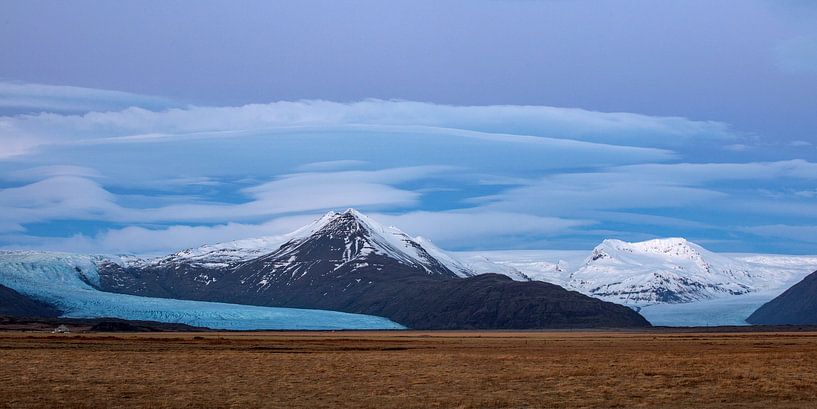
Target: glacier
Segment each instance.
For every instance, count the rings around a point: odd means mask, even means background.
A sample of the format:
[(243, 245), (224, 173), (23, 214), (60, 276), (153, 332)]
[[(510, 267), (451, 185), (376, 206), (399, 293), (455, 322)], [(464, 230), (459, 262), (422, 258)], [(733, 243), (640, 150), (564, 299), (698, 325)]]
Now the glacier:
[(679, 304), (655, 304), (637, 309), (652, 324), (658, 326), (741, 326), (750, 325), (744, 320), (758, 308), (778, 295), (777, 293), (755, 293), (737, 296), (732, 296)]
[(52, 305), (64, 312), (64, 318), (96, 318), (103, 317), (187, 324), (215, 329), (234, 330), (381, 330), (405, 329), (405, 327), (381, 317), (320, 310), (266, 307), (195, 301), (153, 298), (103, 292), (94, 288), (100, 283), (95, 263), (111, 259), (101, 256), (25, 251), (0, 251), (0, 284), (13, 289), (27, 296)]

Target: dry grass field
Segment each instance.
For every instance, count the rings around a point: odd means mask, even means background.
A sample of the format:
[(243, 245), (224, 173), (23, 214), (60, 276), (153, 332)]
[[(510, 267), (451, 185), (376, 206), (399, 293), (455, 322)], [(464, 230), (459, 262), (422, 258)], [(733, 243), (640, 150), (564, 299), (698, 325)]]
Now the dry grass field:
[(817, 333), (719, 333), (601, 332), (502, 332), (260, 333), (61, 334), (0, 332), (0, 407), (85, 407), (89, 408), (132, 407), (169, 408), (181, 407), (384, 408), (506, 408), (529, 407), (657, 408), (676, 407), (703, 408), (817, 408)]

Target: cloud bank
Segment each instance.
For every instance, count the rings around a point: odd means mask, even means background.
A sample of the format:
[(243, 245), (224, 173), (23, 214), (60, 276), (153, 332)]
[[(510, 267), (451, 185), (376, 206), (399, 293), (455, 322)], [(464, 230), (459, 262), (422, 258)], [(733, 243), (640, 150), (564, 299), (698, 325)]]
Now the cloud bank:
[[(785, 230), (784, 226), (817, 225), (817, 154), (813, 145), (779, 148), (757, 135), (748, 137), (722, 122), (539, 106), (454, 106), (405, 101), (366, 100), (358, 102), (300, 101), (220, 107), (186, 106), (118, 92), (29, 84), (0, 85), (0, 99), (8, 106), (25, 106), (31, 112), (0, 116), (0, 247), (24, 247), (79, 251), (157, 253), (212, 242), (283, 233), (326, 211), (356, 207), (416, 235), (423, 235), (448, 248), (528, 248), (541, 245), (588, 248), (608, 236), (629, 239), (672, 235), (705, 241), (716, 249), (794, 252), (810, 252), (809, 229)], [(62, 112), (67, 106), (88, 112)]]

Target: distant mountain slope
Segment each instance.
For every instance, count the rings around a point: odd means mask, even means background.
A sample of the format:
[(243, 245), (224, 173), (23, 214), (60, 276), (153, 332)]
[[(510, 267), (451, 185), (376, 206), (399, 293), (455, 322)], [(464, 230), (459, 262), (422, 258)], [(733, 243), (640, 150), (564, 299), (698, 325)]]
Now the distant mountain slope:
[[(357, 211), (351, 209), (341, 213), (330, 212), (316, 222), (289, 235), (278, 247), (263, 254), (246, 252), (232, 245), (208, 246), (153, 260), (121, 263), (111, 262), (100, 263), (100, 285), (103, 290), (146, 296), (213, 301), (268, 306), (324, 309), (384, 316), (413, 328), (521, 328), (643, 326), (649, 324), (634, 311), (541, 283), (521, 283), (493, 278), (470, 278), (474, 273), (469, 265), (447, 254), (425, 239), (414, 239), (396, 228), (383, 226)], [(486, 283), (490, 283), (496, 287), (488, 292)]]
[(0, 284), (0, 316), (35, 317), (56, 317), (61, 315), (61, 311), (45, 303), (33, 299), (23, 295), (12, 289)]
[[(387, 317), (415, 329), (530, 329), (553, 328), (647, 327), (650, 323), (631, 308), (592, 298), (545, 282), (519, 282), (498, 274), (486, 274), (462, 279), (449, 279), (431, 283), (425, 278), (403, 279), (396, 284), (380, 281), (365, 292), (359, 289), (341, 298), (340, 305), (342, 310), (364, 312)], [(338, 307), (337, 300), (327, 303)]]
[(777, 297), (762, 306), (749, 316), (748, 323), (773, 325), (782, 324), (817, 324), (817, 271), (815, 271)]

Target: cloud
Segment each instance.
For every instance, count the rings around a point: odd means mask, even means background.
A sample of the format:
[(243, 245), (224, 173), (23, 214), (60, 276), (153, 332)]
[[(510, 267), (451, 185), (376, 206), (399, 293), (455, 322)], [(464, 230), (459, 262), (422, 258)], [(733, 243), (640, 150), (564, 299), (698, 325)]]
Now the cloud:
[(564, 234), (576, 228), (593, 224), (591, 220), (580, 220), (538, 216), (522, 213), (487, 211), (480, 209), (435, 212), (418, 211), (395, 215), (389, 214), (373, 214), (372, 217), (384, 224), (396, 226), (411, 235), (418, 235), (429, 238), (445, 246), (454, 247), (493, 244), (507, 242), (509, 237), (518, 239), (522, 237), (549, 237)]
[[(207, 222), (214, 223), (255, 219), (289, 213), (299, 213), (338, 208), (356, 207), (369, 208), (411, 206), (419, 199), (420, 193), (391, 186), (393, 184), (421, 179), (449, 169), (444, 167), (413, 167), (368, 171), (353, 171), (326, 173), (304, 173), (284, 175), (271, 181), (243, 189), (245, 200), (237, 203), (202, 201), (187, 197), (184, 203), (150, 207), (127, 207), (127, 196), (115, 195), (93, 180), (76, 176), (57, 176), (21, 186), (0, 190), (0, 225), (12, 230), (19, 230), (19, 224), (56, 220), (91, 220), (99, 222), (134, 223)], [(171, 196), (155, 196), (153, 202), (173, 201)]]
[(12, 109), (18, 113), (27, 112), (64, 112), (71, 113), (97, 111), (119, 111), (129, 107), (142, 107), (157, 110), (179, 105), (165, 98), (140, 95), (125, 92), (59, 85), (52, 85), (5, 81), (0, 81), (0, 112), (4, 109)]
[[(50, 95), (53, 101), (66, 100), (63, 105), (89, 108), (80, 115), (67, 115), (50, 112), (0, 118), (0, 141), (7, 145), (0, 153), (0, 158), (22, 154), (42, 145), (110, 141), (144, 142), (216, 137), (233, 137), (252, 132), (276, 133), (308, 129), (353, 129), (421, 131), (435, 130), (442, 134), (459, 131), (458, 135), (513, 141), (515, 136), (537, 137), (646, 148), (679, 148), (692, 141), (717, 143), (739, 139), (727, 124), (711, 121), (696, 121), (680, 117), (658, 117), (629, 113), (607, 113), (571, 108), (502, 105), (492, 106), (455, 106), (403, 101), (368, 100), (350, 103), (341, 103), (316, 100), (247, 105), (234, 107), (204, 107), (200, 106), (151, 108), (152, 98), (116, 92), (70, 87), (0, 83), (0, 102), (4, 97), (9, 106)], [(121, 109), (93, 109), (98, 107), (73, 100), (78, 96), (118, 103)]]
[(3, 247), (7, 249), (23, 248), (84, 253), (114, 254), (163, 255), (186, 248), (197, 247), (202, 245), (255, 237), (274, 236), (290, 232), (314, 220), (314, 215), (298, 215), (281, 217), (259, 224), (230, 223), (207, 226), (174, 225), (161, 228), (150, 228), (131, 226), (115, 229), (106, 229), (94, 235), (76, 234), (66, 237), (42, 237), (19, 235), (8, 235), (4, 238), (17, 244)]
[(51, 165), (49, 166), (42, 166), (11, 171), (0, 174), (0, 180), (16, 182), (29, 182), (38, 181), (52, 177), (65, 176), (70, 176), (94, 179), (103, 177), (98, 171), (90, 167), (85, 166), (67, 165)]
[[(19, 244), (0, 248), (31, 248), (86, 253), (117, 254), (161, 255), (187, 248), (228, 241), (285, 234), (303, 226), (318, 218), (318, 213), (305, 214), (279, 217), (257, 224), (231, 223), (202, 226), (174, 225), (161, 228), (149, 228), (133, 226), (105, 230), (93, 235), (76, 234), (68, 237), (37, 237), (21, 235), (6, 235), (6, 241), (12, 240)], [(529, 236), (556, 236), (567, 232), (576, 227), (588, 225), (591, 221), (561, 219), (500, 212), (424, 212), (395, 214), (370, 213), (376, 220), (388, 225), (396, 225), (410, 234), (434, 238), (435, 244), (447, 246), (507, 244), (509, 238)]]
[(18, 187), (8, 188), (0, 190), (0, 226), (11, 224), (22, 224), (50, 220), (93, 219), (108, 218), (120, 209), (115, 204), (115, 196), (101, 187), (98, 183), (86, 178), (71, 176), (56, 176)]
[(611, 169), (609, 177), (629, 177), (641, 180), (653, 180), (672, 181), (689, 184), (733, 180), (770, 180), (784, 178), (806, 179), (813, 180), (817, 179), (817, 163), (801, 159), (767, 162), (733, 163), (685, 163), (663, 164), (645, 164), (622, 166)]
[(767, 225), (743, 227), (739, 230), (749, 233), (761, 236), (787, 240), (796, 240), (809, 243), (817, 243), (817, 226), (813, 225), (792, 225), (776, 224), (774, 225)]
[(327, 171), (340, 170), (352, 168), (358, 168), (369, 163), (361, 160), (334, 160), (332, 161), (327, 161), (308, 163), (297, 167), (296, 170), (305, 172), (316, 171)]
[[(809, 190), (792, 188), (798, 186), (813, 186), (817, 179), (817, 163), (800, 160), (747, 163), (706, 163), (648, 164), (613, 167), (593, 172), (559, 173), (528, 181), (490, 195), (469, 199), (470, 203), (484, 210), (521, 213), (563, 218), (596, 220), (600, 226), (612, 226), (616, 229), (635, 229), (651, 231), (670, 231), (672, 235), (711, 235), (715, 231), (726, 233), (732, 230), (731, 223), (744, 223), (748, 220), (769, 220), (795, 217), (805, 221), (817, 218), (817, 204)], [(768, 193), (762, 194), (760, 186), (768, 186)]]
[(801, 148), (788, 160), (749, 160), (765, 149), (729, 150), (746, 141), (726, 123), (540, 106), (455, 106), (403, 101), (366, 100), (358, 102), (298, 101), (228, 107), (171, 107), (160, 110), (136, 106), (115, 111), (72, 113), (52, 112), (0, 117), (0, 246), (25, 244), (50, 248), (150, 252), (262, 234), (277, 234), (284, 223), (332, 209), (358, 208), (382, 220), (451, 248), (530, 247), (536, 243), (557, 243), (561, 247), (594, 244), (608, 235), (635, 237), (682, 235), (724, 242), (735, 226), (807, 223), (817, 214), (814, 192), (817, 164)]

